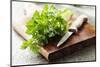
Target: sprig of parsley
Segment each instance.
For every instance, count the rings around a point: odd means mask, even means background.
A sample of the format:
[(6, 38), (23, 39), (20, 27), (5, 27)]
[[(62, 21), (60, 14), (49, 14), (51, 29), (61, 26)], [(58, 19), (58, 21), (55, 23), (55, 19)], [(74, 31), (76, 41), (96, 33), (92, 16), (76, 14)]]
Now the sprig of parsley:
[(67, 32), (68, 28), (68, 21), (66, 19), (68, 18), (66, 17), (72, 14), (72, 12), (68, 9), (56, 9), (54, 5), (48, 5), (46, 4), (43, 9), (42, 12), (40, 12), (36, 10), (33, 15), (33, 16), (26, 24), (27, 29), (26, 32), (27, 34), (32, 35), (32, 38), (27, 41), (23, 42), (22, 46), (20, 47), (23, 49), (27, 48), (28, 46), (30, 49), (30, 50), (36, 53), (38, 53), (41, 46), (43, 46), (43, 45), (48, 43), (48, 39), (57, 35), (63, 36), (61, 35), (63, 35)]

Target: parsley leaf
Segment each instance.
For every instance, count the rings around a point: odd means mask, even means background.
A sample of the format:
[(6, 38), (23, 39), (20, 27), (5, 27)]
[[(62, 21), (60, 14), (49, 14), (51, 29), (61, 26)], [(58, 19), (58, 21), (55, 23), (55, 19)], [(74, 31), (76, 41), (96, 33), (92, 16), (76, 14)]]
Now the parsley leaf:
[(66, 9), (60, 9), (60, 10), (55, 8), (55, 6), (51, 4), (52, 5), (48, 5), (46, 4), (43, 9), (41, 13), (40, 12), (36, 10), (34, 13), (32, 18), (26, 23), (27, 30), (26, 31), (27, 34), (32, 35), (32, 38), (27, 41), (23, 42), (22, 46), (20, 47), (23, 49), (27, 48), (28, 46), (32, 52), (38, 53), (41, 46), (43, 46), (43, 45), (48, 43), (48, 39), (57, 35), (63, 36), (61, 35), (63, 35), (67, 32), (68, 28), (68, 24), (67, 17), (73, 13), (68, 9), (64, 8)]

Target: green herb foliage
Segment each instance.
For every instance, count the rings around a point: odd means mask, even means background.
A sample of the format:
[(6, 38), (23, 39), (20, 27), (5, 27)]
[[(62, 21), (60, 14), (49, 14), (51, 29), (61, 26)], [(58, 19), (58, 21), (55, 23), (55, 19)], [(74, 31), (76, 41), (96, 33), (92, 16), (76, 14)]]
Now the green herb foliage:
[(69, 15), (69, 10), (67, 9), (60, 10), (55, 8), (55, 6), (51, 4), (52, 5), (48, 5), (46, 4), (43, 9), (42, 12), (40, 12), (36, 10), (33, 15), (33, 16), (26, 24), (27, 29), (26, 32), (27, 34), (32, 35), (32, 38), (24, 42), (23, 43), (21, 47), (23, 49), (27, 48), (28, 46), (30, 49), (30, 50), (36, 53), (39, 52), (40, 46), (44, 46), (43, 45), (48, 43), (48, 39), (57, 35), (63, 36), (61, 35), (63, 35), (67, 32), (68, 28), (67, 23), (68, 23), (66, 19), (65, 18), (68, 13)]

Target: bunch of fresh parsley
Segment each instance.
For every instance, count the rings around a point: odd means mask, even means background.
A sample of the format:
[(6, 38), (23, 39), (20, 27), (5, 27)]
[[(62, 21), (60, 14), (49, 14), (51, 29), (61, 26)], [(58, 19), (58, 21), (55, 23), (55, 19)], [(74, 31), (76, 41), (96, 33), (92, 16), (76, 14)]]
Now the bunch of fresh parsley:
[(26, 24), (27, 29), (26, 32), (27, 34), (32, 35), (32, 38), (27, 41), (23, 42), (23, 43), (21, 47), (23, 49), (27, 48), (28, 46), (30, 49), (30, 50), (36, 53), (39, 52), (40, 47), (43, 46), (43, 45), (48, 43), (48, 39), (57, 35), (63, 36), (61, 35), (63, 35), (67, 32), (68, 28), (68, 24), (67, 17), (69, 15), (71, 15), (71, 11), (68, 9), (56, 9), (54, 5), (50, 4), (52, 5), (48, 5), (46, 4), (43, 9), (42, 12), (40, 12), (36, 10), (33, 15), (33, 16)]

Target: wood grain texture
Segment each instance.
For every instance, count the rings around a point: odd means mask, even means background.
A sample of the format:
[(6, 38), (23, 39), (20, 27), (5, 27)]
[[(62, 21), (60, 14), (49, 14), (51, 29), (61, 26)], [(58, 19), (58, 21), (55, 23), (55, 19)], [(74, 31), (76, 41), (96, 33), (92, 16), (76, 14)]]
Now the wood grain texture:
[[(96, 44), (96, 36), (95, 27), (89, 23), (85, 23), (84, 25), (83, 23), (83, 27), (82, 25), (78, 32), (74, 34), (62, 45), (60, 46), (62, 47), (57, 47), (57, 44), (58, 42), (61, 38), (61, 36), (56, 36), (50, 39), (48, 44), (44, 45), (46, 46), (41, 47), (40, 52), (40, 53), (45, 59), (49, 61), (53, 61), (68, 55), (72, 54), (72, 53), (77, 51), (90, 45), (95, 44)], [(14, 30), (24, 39), (27, 40), (30, 38), (25, 32), (25, 27), (24, 29), (25, 26), (21, 24), (15, 25), (17, 24), (13, 25)]]
[(53, 61), (65, 56), (72, 54), (74, 52), (86, 47), (93, 44), (96, 44), (96, 36), (95, 27), (88, 23), (85, 23), (80, 29), (77, 33), (73, 34), (61, 47), (58, 47), (56, 46), (61, 37), (57, 37), (59, 36), (55, 37), (55, 39), (50, 40), (48, 44), (45, 46), (41, 48), (40, 53), (49, 61)]

